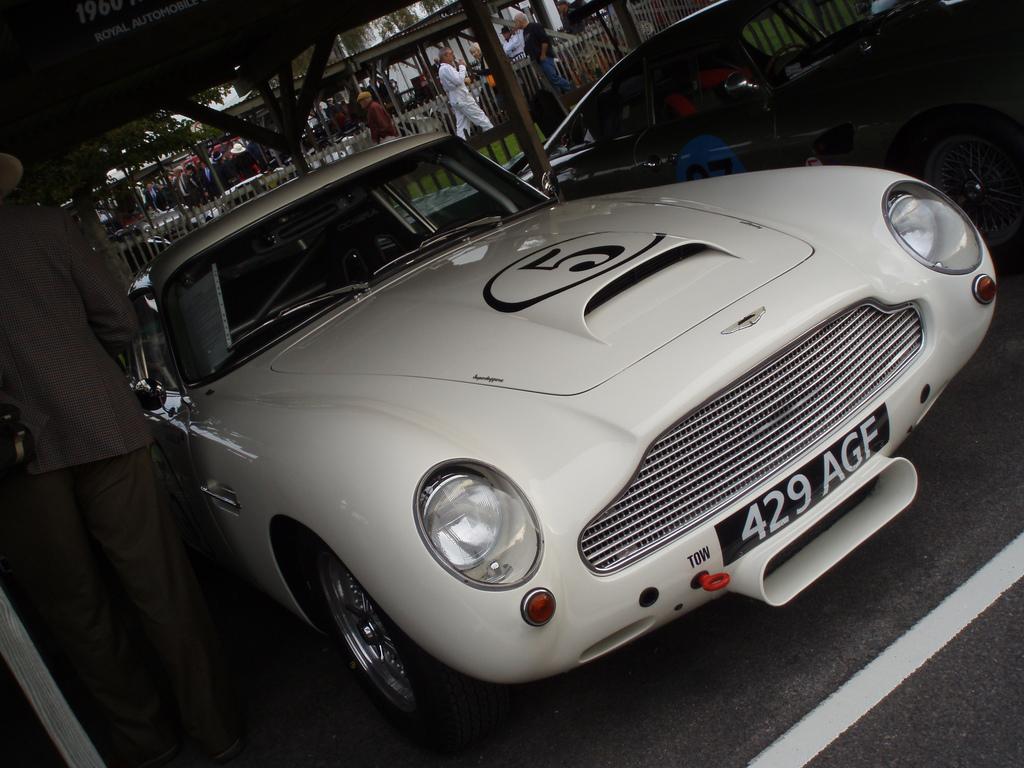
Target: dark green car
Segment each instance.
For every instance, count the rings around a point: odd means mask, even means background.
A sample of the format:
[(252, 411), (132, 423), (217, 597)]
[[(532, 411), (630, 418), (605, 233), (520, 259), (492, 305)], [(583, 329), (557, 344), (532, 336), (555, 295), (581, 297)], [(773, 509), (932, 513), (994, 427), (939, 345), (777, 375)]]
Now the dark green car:
[(723, 0), (673, 25), (628, 55), (601, 79), (550, 139), (547, 148), (567, 199), (719, 175), (787, 166), (841, 164), (891, 168), (919, 176), (945, 192), (971, 216), (1003, 264), (1024, 262), (1024, 0)]

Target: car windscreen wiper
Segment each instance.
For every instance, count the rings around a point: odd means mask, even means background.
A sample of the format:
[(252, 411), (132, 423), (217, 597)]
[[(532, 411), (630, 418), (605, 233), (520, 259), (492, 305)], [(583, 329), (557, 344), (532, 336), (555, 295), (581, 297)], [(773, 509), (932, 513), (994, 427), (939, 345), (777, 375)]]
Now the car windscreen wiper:
[(346, 285), (317, 295), (310, 298), (284, 308), (277, 312), (274, 319), (282, 317), (328, 299), (348, 294), (359, 294), (369, 289), (369, 284), (364, 282), (359, 282)]
[(357, 295), (369, 289), (369, 285), (364, 282), (351, 284), (316, 295), (291, 305), (284, 307), (262, 322), (238, 336), (231, 339), (230, 350), (246, 340), (292, 314), (321, 302), (341, 296), (352, 295)]
[(487, 228), (496, 226), (502, 222), (504, 217), (501, 215), (489, 215), (462, 224), (452, 228), (439, 231), (424, 240), (420, 245), (420, 249), (427, 248), (438, 243), (444, 242), (452, 238), (464, 235), (472, 232), (480, 228)]
[(425, 240), (413, 251), (384, 264), (372, 273), (374, 282), (383, 277), (409, 268), (423, 260), (431, 257), (430, 246), (445, 242), (450, 235), (465, 235), (467, 231), (472, 231), (479, 227), (492, 227), (527, 215), (538, 209), (552, 204), (550, 199), (543, 199), (530, 206), (522, 209), (514, 214), (502, 216), (493, 215), (474, 220), (443, 232), (437, 232)]

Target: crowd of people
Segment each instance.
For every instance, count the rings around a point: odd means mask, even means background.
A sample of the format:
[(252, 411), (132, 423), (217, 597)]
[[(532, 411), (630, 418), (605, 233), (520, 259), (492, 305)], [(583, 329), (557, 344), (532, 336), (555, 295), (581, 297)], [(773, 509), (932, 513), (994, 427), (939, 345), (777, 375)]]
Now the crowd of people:
[[(161, 213), (180, 207), (195, 208), (213, 203), (230, 188), (279, 166), (276, 155), (265, 151), (255, 142), (236, 137), (207, 145), (205, 153), (194, 155), (177, 163), (166, 178), (152, 177), (137, 194), (142, 206), (128, 219), (143, 218), (144, 212)], [(365, 79), (358, 93), (339, 93), (316, 102), (308, 121), (310, 130), (301, 138), (307, 152), (325, 148), (367, 127), (372, 143), (377, 144), (392, 140), (401, 134), (389, 103), (399, 88), (393, 80), (389, 95), (385, 95), (386, 83)], [(473, 42), (469, 48), (471, 62), (459, 60), (451, 48), (444, 48), (435, 62), (436, 81), (447, 98), (455, 120), (454, 133), (467, 140), (474, 128), (485, 131), (493, 127), (495, 114), (501, 120), (505, 105), (492, 71), (485, 61), (479, 45)], [(539, 22), (530, 22), (525, 14), (518, 13), (512, 21), (512, 25), (501, 30), (501, 45), (509, 61), (514, 63), (529, 58), (536, 64), (556, 93), (565, 94), (574, 85), (557, 71), (553, 39)], [(582, 4), (583, 0), (560, 0), (556, 5), (564, 32), (579, 34), (584, 22), (570, 20), (569, 13)], [(470, 87), (477, 79), (487, 82), (488, 101), (497, 107), (486, 112)], [(430, 77), (416, 78), (418, 85), (415, 98), (423, 101), (433, 97)], [(120, 225), (112, 219), (108, 227), (115, 236), (130, 225), (119, 218)], [(520, 74), (520, 84), (526, 90), (524, 79)]]
[[(180, 205), (189, 208), (201, 206), (214, 201), (235, 185), (279, 167), (278, 159), (255, 142), (235, 138), (206, 146), (209, 162), (197, 154), (177, 163), (170, 171), (167, 179), (154, 178), (146, 182), (141, 194), (142, 205), (148, 212), (159, 213), (171, 210)], [(398, 130), (389, 112), (371, 91), (362, 91), (349, 105), (339, 96), (326, 98), (315, 105), (316, 116), (309, 116), (310, 128), (325, 135), (318, 144), (324, 145), (364, 125), (370, 129), (372, 142), (377, 143), (398, 137)]]
[(168, 185), (153, 181), (147, 182), (142, 196), (146, 210), (157, 212), (169, 210), (179, 204), (189, 207), (195, 207), (213, 201), (234, 185), (267, 172), (273, 166), (260, 146), (254, 142), (237, 139), (214, 145), (209, 148), (209, 166), (201, 156), (194, 156), (173, 167)]
[[(207, 146), (206, 158), (196, 155), (178, 163), (165, 180), (156, 179), (146, 182), (141, 197), (144, 209), (157, 214), (181, 206), (192, 208), (211, 203), (232, 187), (277, 166), (276, 158), (252, 141), (235, 138)], [(396, 138), (401, 133), (381, 91), (368, 81), (359, 93), (347, 98), (342, 92), (318, 101), (308, 120), (318, 146), (308, 150), (321, 149), (364, 126), (369, 129), (371, 142), (378, 144)], [(451, 48), (444, 48), (435, 62), (437, 81), (447, 97), (456, 122), (454, 134), (467, 139), (473, 129), (487, 130), (493, 127), (493, 121), (469, 88), (475, 80), (482, 79), (489, 85), (499, 118), (505, 107), (491, 70), (487, 65), (478, 44), (473, 43), (469, 49), (473, 62), (458, 60)], [(519, 12), (513, 19), (513, 26), (501, 29), (502, 47), (510, 63), (529, 58), (536, 64), (556, 93), (565, 94), (574, 85), (557, 71), (553, 40), (542, 25)], [(560, 0), (556, 5), (564, 32), (579, 34), (584, 22), (570, 20), (569, 13), (581, 5), (584, 0)], [(397, 83), (391, 90), (397, 94)]]

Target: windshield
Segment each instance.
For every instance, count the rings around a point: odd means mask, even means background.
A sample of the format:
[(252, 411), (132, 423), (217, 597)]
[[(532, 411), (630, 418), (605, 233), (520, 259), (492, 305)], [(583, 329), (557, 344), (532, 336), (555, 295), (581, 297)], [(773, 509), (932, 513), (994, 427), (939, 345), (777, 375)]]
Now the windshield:
[(292, 331), (327, 308), (354, 298), (397, 269), (415, 262), (421, 243), (448, 230), (473, 233), (476, 221), (485, 226), (543, 202), (546, 198), (460, 142), (452, 142), (392, 157), (363, 172), (325, 187), (250, 227), (239, 231), (184, 265), (170, 280), (166, 292), (167, 317), (185, 379), (192, 383), (213, 378)]
[(780, 0), (767, 6), (744, 26), (741, 39), (771, 85), (779, 85), (795, 78), (819, 65), (825, 59), (861, 38), (874, 19), (897, 6), (910, 4), (908, 0), (876, 0), (869, 2), (862, 0)]

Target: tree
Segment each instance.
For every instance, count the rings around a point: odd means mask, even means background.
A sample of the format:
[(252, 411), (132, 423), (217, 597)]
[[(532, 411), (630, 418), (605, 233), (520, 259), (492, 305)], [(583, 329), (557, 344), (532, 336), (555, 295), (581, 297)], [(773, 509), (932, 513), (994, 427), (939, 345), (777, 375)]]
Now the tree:
[[(199, 133), (193, 132), (191, 124), (177, 118), (167, 110), (161, 110), (86, 142), (62, 156), (44, 160), (26, 167), (20, 192), (11, 202), (30, 203), (60, 206), (72, 201), (88, 240), (103, 257), (105, 262), (125, 285), (131, 280), (130, 271), (111, 241), (95, 209), (96, 192), (102, 189), (104, 197), (120, 197), (133, 211), (139, 204), (133, 189), (124, 189), (119, 192), (108, 189), (108, 174), (113, 170), (121, 170), (129, 181), (135, 171), (164, 157), (190, 149), (196, 142), (218, 134), (217, 130), (206, 128)], [(215, 88), (201, 94), (193, 99), (207, 104), (220, 100), (226, 92), (226, 88)]]
[(452, 4), (455, 0), (419, 0), (421, 1), (387, 15), (374, 20), (365, 25), (341, 33), (338, 37), (344, 49), (350, 55), (363, 50), (403, 30), (429, 15)]
[(422, 10), (425, 16), (436, 12), (446, 7), (452, 3), (452, 0), (421, 0), (417, 4)]

